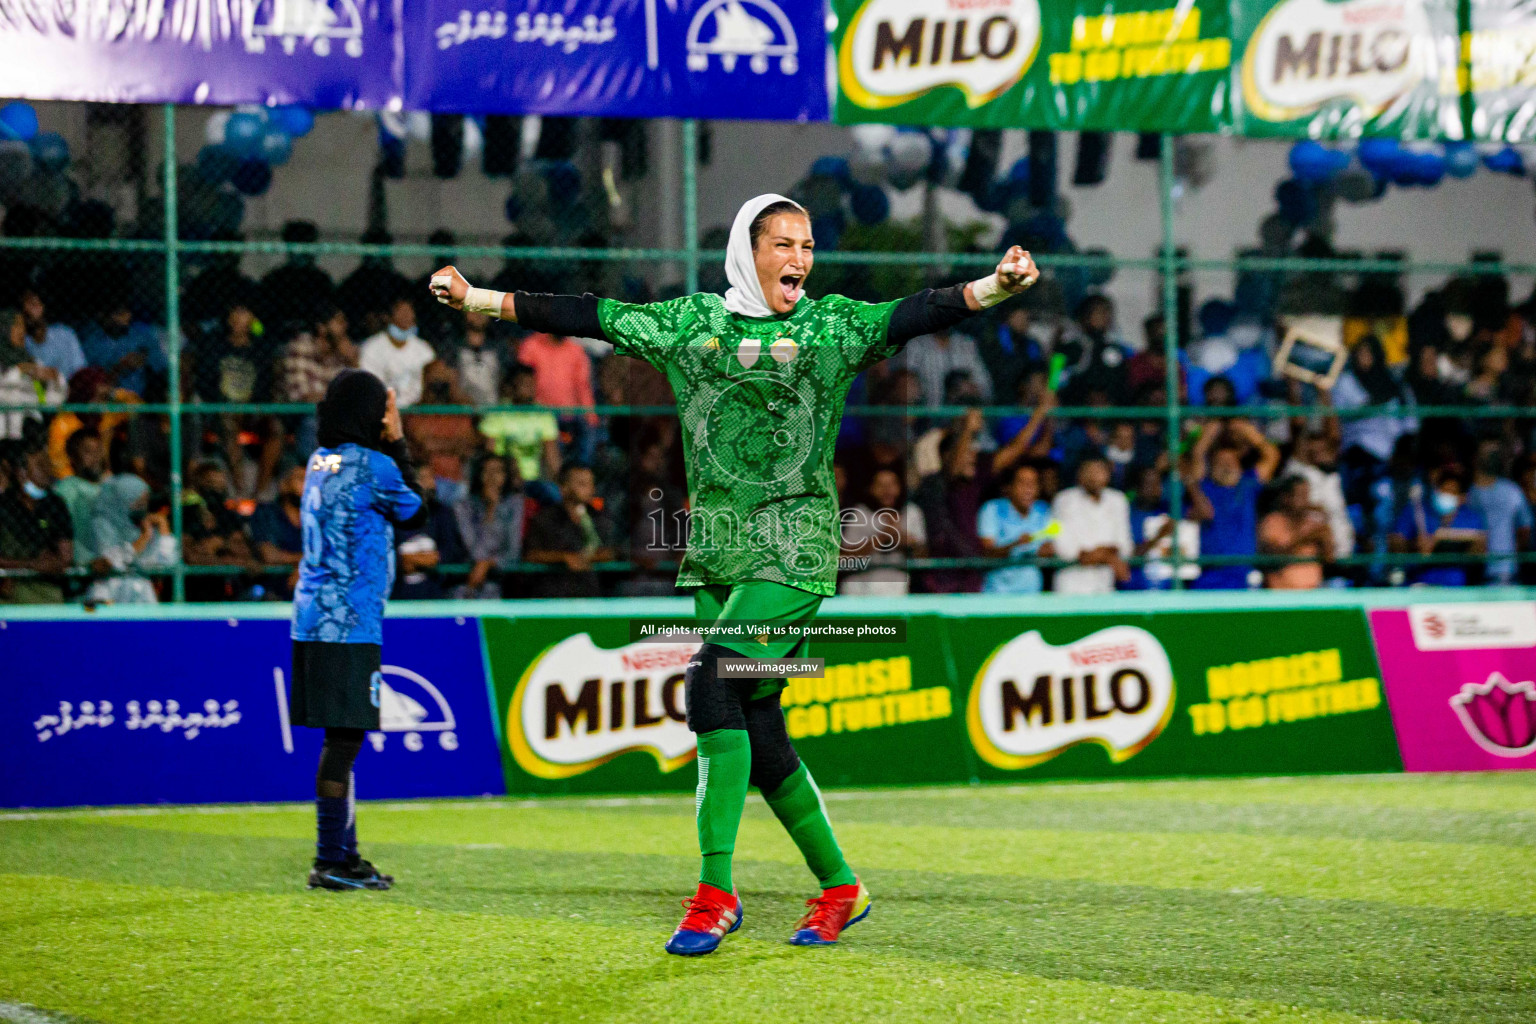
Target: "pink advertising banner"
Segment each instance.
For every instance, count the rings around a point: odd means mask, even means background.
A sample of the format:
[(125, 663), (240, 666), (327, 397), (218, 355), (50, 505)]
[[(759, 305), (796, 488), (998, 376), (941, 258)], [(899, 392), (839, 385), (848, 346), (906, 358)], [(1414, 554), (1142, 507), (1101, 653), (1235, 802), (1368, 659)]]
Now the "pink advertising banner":
[(1460, 771), (1536, 769), (1536, 602), (1421, 604), (1402, 610), (1373, 610), (1370, 620), (1388, 702), (1405, 768), (1409, 771)]

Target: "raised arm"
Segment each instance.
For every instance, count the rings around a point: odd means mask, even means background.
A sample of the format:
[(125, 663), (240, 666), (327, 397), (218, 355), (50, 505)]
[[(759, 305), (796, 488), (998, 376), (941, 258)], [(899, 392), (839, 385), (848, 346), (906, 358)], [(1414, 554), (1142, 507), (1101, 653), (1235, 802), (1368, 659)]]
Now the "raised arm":
[(1014, 245), (1005, 254), (994, 273), (967, 284), (938, 289), (925, 289), (900, 301), (892, 311), (887, 330), (887, 342), (900, 346), (913, 338), (952, 326), (1031, 287), (1038, 279), (1040, 272), (1028, 252)]
[(436, 270), (430, 277), (430, 290), (437, 300), (454, 309), (483, 313), (500, 319), (518, 323), (532, 330), (563, 336), (586, 337), (611, 341), (600, 322), (598, 307), (599, 298), (589, 293), (580, 296), (498, 291), (472, 287), (453, 265)]

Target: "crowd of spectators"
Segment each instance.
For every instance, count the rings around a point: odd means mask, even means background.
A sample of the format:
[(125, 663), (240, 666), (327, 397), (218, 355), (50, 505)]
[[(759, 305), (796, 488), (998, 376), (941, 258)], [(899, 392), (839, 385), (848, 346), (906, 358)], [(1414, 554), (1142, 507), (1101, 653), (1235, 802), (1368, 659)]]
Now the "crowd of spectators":
[[(1536, 316), (1495, 277), (1451, 280), (1407, 310), (1400, 293), (1376, 280), (1361, 284), (1342, 315), (1347, 366), (1328, 388), (1276, 372), (1277, 322), (1222, 300), (1206, 301), (1179, 331), (1178, 400), (1190, 407), (1170, 448), (1164, 318), (1153, 316), (1128, 338), (1107, 295), (1089, 293), (1071, 313), (1031, 294), (949, 331), (917, 339), (857, 381), (838, 440), (835, 466), (843, 514), (843, 593), (971, 592), (1087, 594), (1174, 586), (1220, 589), (1532, 582), (1532, 502), (1536, 500), (1536, 415), (1474, 416), (1486, 406), (1536, 407)], [(597, 340), (538, 335), (477, 314), (449, 315), (387, 257), (369, 256), (339, 282), (307, 256), (294, 255), (258, 280), (243, 273), (239, 254), (213, 254), (185, 280), (183, 336), (174, 347), (127, 287), (79, 309), (40, 272), (0, 274), (0, 406), (0, 467), (0, 602), (145, 602), (167, 597), (169, 571), (181, 562), (192, 601), (289, 597), (302, 547), (299, 510), (305, 460), (316, 444), (312, 406), (341, 368), (361, 365), (395, 388), (429, 510), (424, 524), (398, 535), (396, 597), (417, 599), (666, 594), (686, 542), (686, 492), (677, 418), (664, 414), (597, 415), (598, 406), (670, 406), (664, 377)], [(175, 358), (184, 406), (182, 507), (173, 510), (168, 418), (133, 408), (166, 400)], [(25, 408), (66, 402), (105, 407), (60, 413)], [(312, 225), (292, 224), (285, 239), (313, 241)], [(1118, 410), (1092, 419), (1062, 408)]]

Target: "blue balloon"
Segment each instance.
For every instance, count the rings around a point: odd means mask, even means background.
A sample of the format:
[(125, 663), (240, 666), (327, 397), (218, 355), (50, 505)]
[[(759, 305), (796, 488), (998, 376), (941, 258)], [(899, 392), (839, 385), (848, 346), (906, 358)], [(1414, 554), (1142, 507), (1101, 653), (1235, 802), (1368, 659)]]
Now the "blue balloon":
[(1288, 163), (1295, 177), (1302, 182), (1315, 183), (1324, 180), (1328, 175), (1328, 161), (1327, 150), (1314, 140), (1303, 140), (1294, 144), (1289, 153)]
[(249, 158), (241, 161), (231, 179), (235, 187), (242, 193), (249, 196), (257, 196), (266, 192), (272, 181), (272, 171), (270, 165), (260, 158)]
[(872, 185), (860, 185), (853, 188), (850, 199), (850, 207), (855, 218), (861, 223), (867, 225), (876, 225), (882, 223), (888, 218), (890, 211), (890, 200), (883, 188)]
[(1447, 162), (1440, 154), (1429, 152), (1413, 154), (1413, 173), (1417, 184), (1427, 187), (1432, 187), (1439, 184), (1447, 172)]
[(822, 217), (814, 219), (812, 223), (812, 233), (818, 248), (825, 250), (835, 250), (838, 245), (843, 228), (840, 215), (836, 217)]
[(35, 109), (27, 104), (19, 101), (9, 103), (0, 108), (0, 140), (29, 141), (39, 132), (39, 125)]
[(1396, 140), (1384, 138), (1368, 138), (1361, 141), (1357, 151), (1360, 162), (1363, 167), (1379, 177), (1390, 177), (1394, 163), (1402, 152), (1400, 145)]
[(1502, 150), (1488, 155), (1483, 158), (1484, 165), (1491, 171), (1498, 173), (1504, 173), (1516, 176), (1523, 176), (1526, 170), (1523, 159), (1519, 151), (1510, 146)]
[(831, 156), (824, 156), (819, 158), (813, 163), (810, 174), (814, 177), (819, 176), (832, 178), (845, 186), (850, 185), (852, 178), (849, 160), (843, 157)]
[(287, 163), (292, 154), (292, 141), (290, 136), (280, 128), (275, 126), (269, 126), (263, 136), (260, 156), (271, 166), (281, 166)]
[(30, 144), (34, 161), (41, 170), (50, 173), (61, 173), (68, 168), (70, 161), (70, 152), (66, 140), (56, 132), (47, 132), (34, 136)]
[(205, 145), (199, 152), (196, 161), (196, 169), (199, 176), (205, 181), (211, 184), (219, 184), (230, 180), (240, 165), (239, 159), (222, 146)]
[(1009, 170), (1008, 181), (1019, 182), (1027, 185), (1030, 179), (1030, 165), (1028, 157), (1020, 157)]
[(237, 111), (231, 115), (226, 125), (224, 143), (227, 148), (238, 157), (244, 159), (259, 157), (262, 151), (263, 143), (266, 127), (261, 117), (253, 113)]
[(1449, 142), (1444, 145), (1444, 159), (1447, 173), (1456, 178), (1466, 178), (1475, 173), (1481, 162), (1473, 144), (1465, 142)]
[(279, 127), (291, 138), (298, 138), (307, 135), (314, 125), (314, 114), (304, 106), (288, 105), (272, 108), (269, 114), (270, 122)]

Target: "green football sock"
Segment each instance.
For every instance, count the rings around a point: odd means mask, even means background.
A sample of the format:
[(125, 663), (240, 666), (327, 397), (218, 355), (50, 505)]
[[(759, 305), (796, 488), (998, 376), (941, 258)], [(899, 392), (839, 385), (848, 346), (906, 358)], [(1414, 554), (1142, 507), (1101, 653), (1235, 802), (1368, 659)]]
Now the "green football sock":
[(698, 736), (698, 783), (696, 791), (696, 818), (702, 861), (700, 881), (727, 892), (733, 891), (731, 860), (748, 790), (751, 758), (748, 735), (745, 730), (719, 729)]
[(855, 883), (855, 875), (846, 862), (835, 838), (819, 791), (803, 762), (797, 770), (765, 799), (798, 847), (823, 889)]

